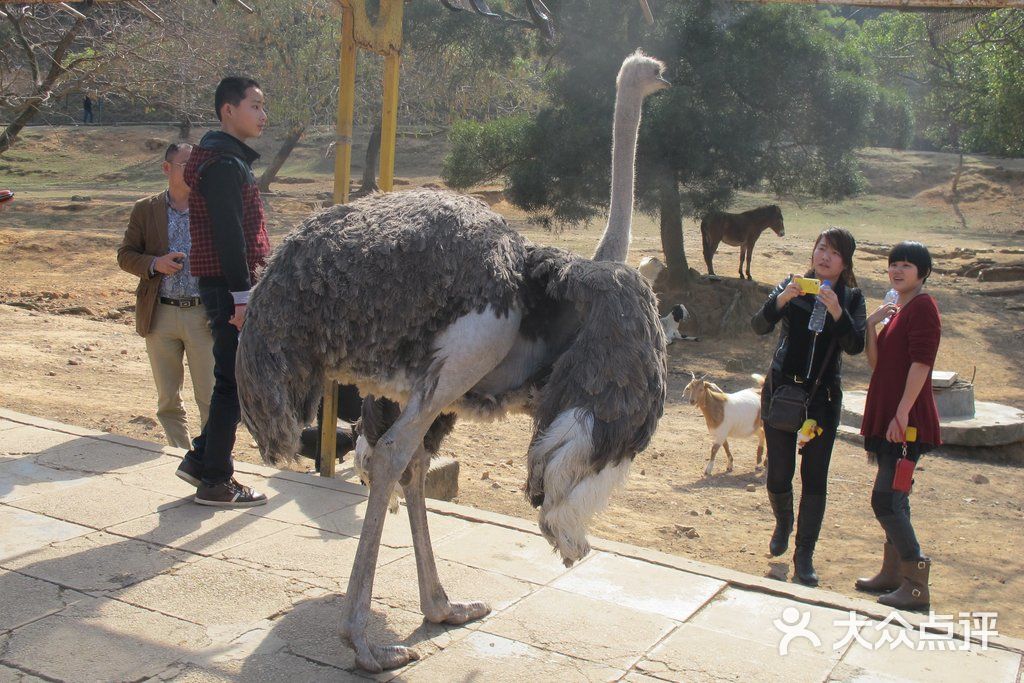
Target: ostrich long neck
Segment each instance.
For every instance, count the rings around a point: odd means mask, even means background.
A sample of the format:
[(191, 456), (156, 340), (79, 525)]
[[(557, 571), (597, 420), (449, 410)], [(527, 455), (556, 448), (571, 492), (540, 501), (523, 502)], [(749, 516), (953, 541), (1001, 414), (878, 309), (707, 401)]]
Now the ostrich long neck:
[(631, 92), (623, 92), (617, 93), (614, 117), (613, 132), (611, 179), (611, 192), (608, 221), (604, 234), (593, 257), (594, 261), (612, 261), (625, 262), (629, 249), (634, 198), (635, 154), (643, 98)]

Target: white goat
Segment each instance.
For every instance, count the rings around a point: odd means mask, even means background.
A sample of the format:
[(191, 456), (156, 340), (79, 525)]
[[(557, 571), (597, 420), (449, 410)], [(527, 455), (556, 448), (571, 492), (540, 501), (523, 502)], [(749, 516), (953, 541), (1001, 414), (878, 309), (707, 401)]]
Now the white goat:
[(691, 317), (688, 311), (683, 304), (677, 304), (672, 308), (670, 312), (661, 318), (661, 321), (666, 339), (666, 345), (671, 345), (675, 340), (692, 341), (699, 341), (699, 338), (681, 334), (679, 331), (679, 325)]
[(641, 259), (637, 270), (653, 285), (662, 271), (666, 269), (665, 264), (655, 257), (645, 257)]
[(760, 387), (764, 382), (764, 376), (756, 374), (752, 375), (759, 386), (728, 394), (715, 384), (695, 377), (691, 372), (692, 380), (685, 389), (683, 395), (691, 404), (699, 407), (705, 418), (708, 430), (714, 440), (709, 461), (704, 471), (704, 476), (711, 476), (716, 454), (720, 447), (724, 447), (728, 460), (727, 472), (733, 471), (733, 458), (727, 439), (731, 437), (743, 438), (756, 434), (759, 440), (758, 444), (755, 470), (761, 467), (765, 438), (761, 417)]

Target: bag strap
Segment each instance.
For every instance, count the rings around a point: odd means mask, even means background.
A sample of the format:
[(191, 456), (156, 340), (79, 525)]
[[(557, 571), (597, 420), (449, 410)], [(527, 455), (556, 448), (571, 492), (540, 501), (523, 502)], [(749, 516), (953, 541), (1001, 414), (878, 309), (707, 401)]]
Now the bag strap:
[[(823, 362), (818, 372), (813, 386), (808, 395), (806, 406), (810, 403), (820, 385), (824, 373), (838, 344), (838, 338), (834, 336), (827, 351)], [(845, 286), (843, 293), (843, 310), (845, 311), (849, 303), (850, 297), (850, 286)]]

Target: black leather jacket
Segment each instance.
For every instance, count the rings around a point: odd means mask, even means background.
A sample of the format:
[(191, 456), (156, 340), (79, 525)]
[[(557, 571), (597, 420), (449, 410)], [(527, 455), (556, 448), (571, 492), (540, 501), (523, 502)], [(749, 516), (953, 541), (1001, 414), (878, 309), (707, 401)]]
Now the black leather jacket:
[[(787, 278), (773, 289), (762, 307), (752, 318), (751, 323), (755, 332), (760, 335), (768, 334), (781, 321), (779, 340), (772, 361), (772, 370), (788, 377), (798, 373), (792, 371), (794, 367), (806, 367), (807, 358), (787, 358), (792, 345), (808, 350), (813, 333), (806, 329), (814, 303), (814, 296), (808, 295), (793, 298), (781, 311), (776, 308), (776, 299), (791, 281)], [(837, 322), (829, 315), (819, 341), (810, 375), (811, 382), (817, 374), (828, 345), (834, 337), (838, 342), (838, 349), (852, 356), (861, 353), (865, 347), (866, 310), (864, 296), (858, 288), (850, 287), (836, 290), (843, 305), (843, 314)], [(822, 377), (821, 386), (841, 390), (842, 352), (834, 354)], [(794, 344), (791, 339), (798, 334), (802, 337)]]

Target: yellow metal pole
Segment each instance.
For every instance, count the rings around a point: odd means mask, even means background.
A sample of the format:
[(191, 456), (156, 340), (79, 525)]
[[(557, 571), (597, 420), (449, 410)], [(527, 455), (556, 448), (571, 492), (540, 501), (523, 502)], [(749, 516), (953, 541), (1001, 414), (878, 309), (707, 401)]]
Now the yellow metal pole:
[(356, 59), (356, 48), (353, 12), (347, 5), (343, 10), (341, 49), (339, 69), (339, 90), (336, 132), (334, 202), (338, 204), (347, 203), (349, 194), (354, 110)]
[(380, 162), (380, 190), (387, 192), (393, 189), (394, 170), (397, 128), (397, 120), (399, 93), (399, 72), (401, 60), (400, 52), (389, 53), (385, 58), (384, 85)]

